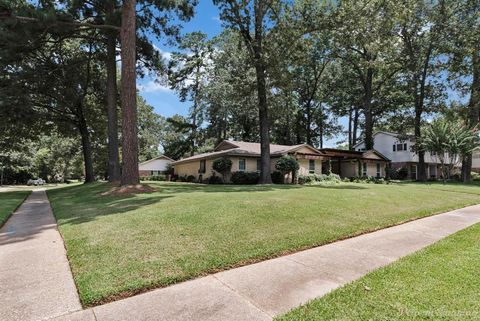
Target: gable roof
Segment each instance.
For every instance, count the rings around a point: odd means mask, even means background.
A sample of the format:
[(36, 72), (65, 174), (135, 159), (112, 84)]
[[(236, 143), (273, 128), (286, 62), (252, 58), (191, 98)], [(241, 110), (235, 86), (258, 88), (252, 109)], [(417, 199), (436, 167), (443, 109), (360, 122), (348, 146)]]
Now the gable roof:
[(323, 151), (327, 157), (332, 157), (346, 159), (368, 159), (377, 160), (379, 159), (385, 161), (390, 161), (388, 158), (376, 150), (372, 149), (373, 150), (362, 151), (342, 150), (330, 148), (325, 148), (320, 150)]
[(378, 151), (374, 149), (371, 150), (365, 151), (364, 151), (362, 155), (363, 158), (366, 159), (377, 159), (374, 157), (370, 157), (374, 155), (375, 155), (379, 157), (381, 159), (385, 161), (391, 161), (388, 158)]
[(161, 159), (163, 158), (172, 162), (174, 162), (174, 160), (164, 155), (160, 155), (160, 156), (154, 158), (143, 162), (138, 165), (142, 165), (147, 164), (156, 160)]
[[(179, 160), (172, 164), (176, 164), (201, 159), (217, 157), (226, 155), (237, 156), (248, 156), (259, 157), (261, 154), (261, 147), (260, 143), (255, 143), (239, 141), (234, 141), (224, 140), (216, 146), (213, 152), (199, 154)], [(270, 156), (281, 156), (289, 153), (293, 153), (302, 148), (307, 148), (311, 150), (313, 154), (323, 154), (321, 151), (307, 144), (289, 145), (270, 144)]]
[[(382, 134), (394, 137), (395, 138), (397, 138), (402, 135), (398, 133), (389, 132), (385, 131), (378, 131), (373, 134), (373, 137), (377, 136), (378, 134)], [(355, 148), (360, 145), (364, 143), (364, 140), (362, 140), (360, 141), (354, 145), (353, 144), (353, 148)], [(411, 140), (415, 138), (415, 136), (411, 134), (405, 134), (405, 137), (407, 137)]]
[[(237, 148), (246, 152), (249, 152), (253, 154), (260, 154), (261, 147), (261, 143), (257, 143), (238, 141), (231, 141), (225, 140), (220, 143), (214, 150), (216, 151)], [(305, 146), (310, 148), (314, 151), (321, 153), (311, 146), (307, 144), (288, 145), (270, 144), (270, 154), (286, 153), (291, 152)]]

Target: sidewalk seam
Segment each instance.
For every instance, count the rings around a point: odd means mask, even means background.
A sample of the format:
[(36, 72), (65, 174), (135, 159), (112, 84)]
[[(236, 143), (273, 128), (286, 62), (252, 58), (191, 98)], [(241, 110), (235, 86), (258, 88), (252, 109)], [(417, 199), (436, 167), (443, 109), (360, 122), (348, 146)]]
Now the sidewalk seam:
[(273, 319), (274, 316), (269, 313), (259, 306), (257, 304), (228, 284), (220, 279), (219, 279), (215, 274), (211, 276), (218, 281), (232, 292), (237, 295), (242, 299), (256, 308), (264, 314), (271, 319)]

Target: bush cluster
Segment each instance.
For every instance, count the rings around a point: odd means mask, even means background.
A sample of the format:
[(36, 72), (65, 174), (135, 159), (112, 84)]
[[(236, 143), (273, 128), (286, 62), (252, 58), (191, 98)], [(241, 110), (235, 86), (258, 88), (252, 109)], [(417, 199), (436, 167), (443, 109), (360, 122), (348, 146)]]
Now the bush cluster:
[(259, 179), (259, 174), (256, 172), (251, 172), (237, 171), (232, 173), (231, 180), (233, 184), (237, 184), (241, 185), (248, 184), (257, 184)]
[(145, 180), (152, 181), (166, 181), (166, 175), (153, 175), (151, 176), (142, 178)]
[(217, 176), (214, 174), (210, 176), (206, 181), (207, 184), (223, 184), (223, 179), (221, 177)]
[(172, 181), (187, 182), (194, 182), (196, 181), (196, 177), (193, 175), (185, 175), (183, 176), (173, 175), (171, 179)]
[(359, 183), (376, 184), (389, 184), (394, 181), (390, 180), (386, 180), (386, 179), (381, 177), (379, 178), (372, 176), (365, 176), (363, 177), (355, 177), (345, 178), (344, 181), (347, 182)]
[(389, 178), (395, 180), (406, 180), (408, 177), (408, 171), (407, 167), (402, 167), (398, 169), (396, 168), (391, 168), (387, 167), (386, 171)]
[(480, 173), (475, 172), (471, 172), (471, 177), (473, 181), (480, 181)]
[(284, 176), (281, 172), (277, 171), (275, 171), (271, 173), (271, 175), (272, 183), (277, 184), (283, 184), (284, 182)]
[(308, 175), (300, 175), (298, 178), (298, 183), (304, 185), (302, 184), (307, 184), (326, 183), (326, 182), (333, 183), (340, 183), (341, 181), (340, 176), (336, 174), (328, 174), (330, 175), (322, 174), (310, 174)]

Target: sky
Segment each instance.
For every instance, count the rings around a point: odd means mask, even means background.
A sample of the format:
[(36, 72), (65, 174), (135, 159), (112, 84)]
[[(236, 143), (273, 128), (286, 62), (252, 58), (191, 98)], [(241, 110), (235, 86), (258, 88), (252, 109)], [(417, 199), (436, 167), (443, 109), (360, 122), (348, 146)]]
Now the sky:
[[(189, 102), (181, 102), (176, 93), (166, 86), (156, 82), (154, 78), (149, 75), (144, 78), (139, 78), (137, 84), (140, 94), (146, 100), (149, 105), (153, 106), (156, 113), (166, 117), (169, 117), (175, 114), (187, 115), (190, 104)], [(182, 22), (182, 34), (195, 31), (201, 31), (207, 34), (210, 39), (221, 32), (222, 28), (221, 22), (219, 18), (219, 11), (211, 0), (201, 0), (196, 8), (194, 17), (188, 22)], [(155, 46), (163, 53), (165, 58), (168, 58), (169, 54), (177, 49), (175, 47), (169, 46), (162, 42), (152, 39)], [(324, 142), (324, 147), (335, 147), (337, 142), (344, 137), (338, 137)], [(347, 126), (347, 119), (340, 119), (340, 122), (343, 126)]]
[[(152, 76), (147, 76), (142, 79), (138, 79), (137, 84), (141, 96), (145, 98), (148, 104), (154, 107), (155, 112), (165, 117), (169, 117), (175, 114), (187, 115), (190, 104), (189, 102), (181, 102), (176, 93), (166, 86), (159, 83)], [(197, 31), (201, 31), (207, 34), (210, 39), (221, 32), (222, 28), (221, 22), (219, 18), (219, 11), (211, 0), (201, 0), (195, 9), (195, 16), (188, 22), (182, 22), (182, 34)], [(152, 42), (163, 54), (164, 58), (168, 59), (169, 55), (177, 49), (166, 44), (166, 40), (162, 42), (152, 37)], [(338, 142), (345, 141), (345, 134), (331, 139), (327, 139), (324, 143), (324, 147), (336, 147)], [(458, 95), (452, 91), (448, 91), (449, 100), (462, 100)], [(340, 118), (338, 123), (346, 129), (349, 121), (345, 118)]]
[[(155, 112), (163, 116), (168, 117), (177, 114), (187, 115), (189, 107), (189, 102), (182, 103), (174, 92), (167, 87), (155, 82), (154, 78), (148, 76), (143, 79), (138, 79), (138, 87), (141, 95), (146, 99), (147, 103), (155, 108)], [(221, 23), (219, 19), (219, 11), (213, 4), (211, 0), (204, 0), (199, 2), (196, 8), (194, 17), (188, 22), (183, 22), (182, 34), (195, 31), (201, 31), (205, 33), (211, 38), (221, 32)], [(176, 50), (176, 48), (157, 41), (156, 39), (152, 39), (155, 46), (163, 53), (166, 59), (171, 52)]]

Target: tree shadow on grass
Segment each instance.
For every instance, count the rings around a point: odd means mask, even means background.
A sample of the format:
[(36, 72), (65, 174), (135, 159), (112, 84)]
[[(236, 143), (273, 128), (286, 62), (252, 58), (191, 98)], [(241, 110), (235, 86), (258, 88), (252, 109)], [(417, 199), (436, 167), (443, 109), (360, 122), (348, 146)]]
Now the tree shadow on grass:
[(99, 183), (71, 186), (55, 190), (48, 191), (54, 214), (57, 219), (59, 225), (78, 224), (89, 222), (103, 216), (121, 214), (137, 210), (143, 207), (159, 203), (168, 198), (178, 198), (178, 202), (182, 201), (181, 195), (192, 193), (218, 193), (265, 192), (281, 190), (300, 190), (304, 188), (332, 189), (337, 190), (352, 190), (367, 189), (367, 187), (348, 184), (324, 185), (311, 185), (307, 186), (291, 185), (209, 185), (190, 183), (183, 183), (163, 182), (149, 184), (157, 191), (148, 193), (104, 196), (100, 195), (112, 187), (106, 183)]
[(367, 189), (367, 187), (358, 185), (346, 184), (339, 184), (331, 185), (327, 184), (323, 185), (302, 185), (280, 184), (256, 185), (232, 185), (228, 184), (222, 185), (210, 185), (194, 183), (186, 183), (165, 182), (161, 183), (155, 183), (151, 185), (157, 189), (157, 191), (164, 193), (186, 193), (195, 192), (218, 193), (249, 192), (265, 192), (281, 190), (298, 190), (304, 188), (341, 189)]
[(48, 192), (49, 198), (52, 205), (54, 215), (57, 219), (58, 225), (79, 224), (85, 223), (94, 220), (99, 217), (103, 216), (119, 214), (130, 212), (152, 204), (158, 203), (167, 198), (173, 197), (173, 195), (160, 195), (156, 192), (137, 194), (113, 195), (105, 196), (100, 194), (112, 188), (107, 183), (95, 183), (83, 185), (68, 187)]

